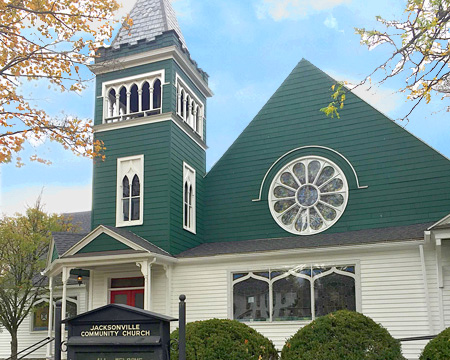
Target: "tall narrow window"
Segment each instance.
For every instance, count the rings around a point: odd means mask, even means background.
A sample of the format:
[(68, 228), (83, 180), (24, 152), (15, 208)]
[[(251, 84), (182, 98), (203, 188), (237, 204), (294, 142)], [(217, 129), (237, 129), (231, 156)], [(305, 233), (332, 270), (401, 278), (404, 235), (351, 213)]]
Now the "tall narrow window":
[(154, 84), (153, 97), (153, 107), (154, 109), (158, 109), (161, 108), (161, 81), (158, 79), (157, 79)]
[(112, 88), (109, 92), (108, 97), (108, 106), (109, 104), (108, 113), (108, 117), (112, 117), (116, 115), (116, 91), (113, 89)]
[(145, 111), (150, 109), (150, 87), (148, 82), (147, 81), (143, 83), (142, 90), (142, 111)]
[(183, 228), (191, 232), (196, 233), (196, 212), (195, 189), (195, 170), (187, 164), (183, 162)]
[(201, 136), (204, 135), (199, 133), (203, 130), (201, 130), (201, 125), (200, 121), (201, 121), (200, 111), (200, 107), (198, 106), (197, 105), (195, 115), (196, 113), (196, 120), (195, 118), (196, 124), (195, 129)]
[(117, 161), (117, 205), (116, 226), (128, 226), (141, 225), (143, 221), (143, 155), (133, 156), (134, 157), (120, 158)]
[(135, 84), (133, 84), (131, 88), (130, 95), (130, 111), (131, 113), (135, 113), (139, 111), (139, 103), (138, 86)]
[(127, 113), (127, 89), (124, 87), (122, 87), (119, 93), (119, 115), (123, 115)]

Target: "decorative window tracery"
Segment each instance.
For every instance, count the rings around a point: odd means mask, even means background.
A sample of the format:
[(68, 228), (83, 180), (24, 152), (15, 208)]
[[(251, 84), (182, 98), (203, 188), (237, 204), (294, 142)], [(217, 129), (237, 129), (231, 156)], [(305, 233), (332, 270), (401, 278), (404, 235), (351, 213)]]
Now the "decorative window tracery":
[(336, 223), (343, 213), (348, 202), (348, 185), (343, 171), (335, 164), (329, 160), (318, 156), (310, 156), (297, 159), (284, 166), (275, 176), (269, 191), (269, 208), (274, 219), (283, 229), (297, 235), (310, 235), (324, 231)]
[(185, 163), (183, 163), (183, 228), (194, 233), (196, 232), (196, 212), (195, 189), (195, 169), (194, 169)]
[(162, 113), (162, 83), (163, 73), (144, 74), (137, 78), (131, 78), (120, 80), (114, 83), (103, 85), (105, 86), (104, 107), (104, 123), (108, 123), (132, 119), (134, 118), (154, 115)]
[(117, 199), (116, 222), (116, 226), (126, 226), (139, 225), (143, 223), (143, 155), (118, 159), (117, 180)]
[(291, 269), (244, 272), (232, 274), (233, 294), (233, 318), (242, 321), (289, 321), (312, 320), (319, 316), (342, 309), (357, 310), (356, 291), (356, 274), (354, 265), (338, 266), (311, 266), (301, 265)]

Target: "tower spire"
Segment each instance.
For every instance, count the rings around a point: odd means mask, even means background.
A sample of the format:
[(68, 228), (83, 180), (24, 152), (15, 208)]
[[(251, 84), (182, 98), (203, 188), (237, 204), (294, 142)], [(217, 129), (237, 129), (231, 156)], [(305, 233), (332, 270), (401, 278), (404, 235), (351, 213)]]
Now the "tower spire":
[(117, 35), (112, 43), (112, 47), (116, 48), (123, 44), (127, 44), (131, 45), (135, 44), (140, 40), (152, 41), (159, 35), (166, 31), (174, 30), (178, 36), (182, 44), (183, 48), (188, 49), (180, 28), (173, 8), (169, 0), (137, 0), (136, 3), (130, 13), (130, 17), (133, 22), (132, 27), (122, 26)]

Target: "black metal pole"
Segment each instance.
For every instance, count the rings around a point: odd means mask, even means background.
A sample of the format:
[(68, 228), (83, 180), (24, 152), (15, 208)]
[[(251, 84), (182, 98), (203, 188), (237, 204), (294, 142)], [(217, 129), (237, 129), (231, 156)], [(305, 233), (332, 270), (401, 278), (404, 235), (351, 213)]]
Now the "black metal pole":
[(186, 296), (184, 295), (180, 295), (179, 298), (180, 301), (179, 306), (179, 345), (178, 343), (179, 349), (179, 360), (186, 360), (186, 302), (185, 304)]
[(61, 360), (61, 323), (62, 305), (62, 301), (57, 301), (55, 307), (55, 345), (54, 360)]

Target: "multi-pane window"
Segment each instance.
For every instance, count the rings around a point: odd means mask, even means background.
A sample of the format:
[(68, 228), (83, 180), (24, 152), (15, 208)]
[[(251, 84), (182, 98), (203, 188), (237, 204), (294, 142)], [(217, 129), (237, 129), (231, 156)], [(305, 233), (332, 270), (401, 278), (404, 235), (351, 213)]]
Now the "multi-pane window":
[(140, 219), (140, 183), (139, 178), (137, 174), (135, 174), (132, 179), (131, 184), (127, 174), (123, 177), (122, 186), (122, 205), (123, 221), (138, 220)]
[(109, 123), (158, 114), (162, 113), (162, 81), (164, 74), (159, 72), (144, 74), (142, 76), (122, 79), (112, 82), (104, 83), (104, 123)]
[(194, 169), (185, 163), (183, 163), (183, 228), (194, 233), (196, 232), (196, 212), (195, 189), (196, 185), (195, 176), (195, 169)]
[(119, 158), (117, 161), (117, 203), (116, 226), (124, 226), (141, 225), (143, 221), (143, 155), (124, 158)]
[(254, 272), (233, 273), (233, 318), (242, 321), (277, 321), (310, 320), (341, 309), (356, 310), (356, 283), (355, 266), (301, 266), (287, 270), (273, 270)]

